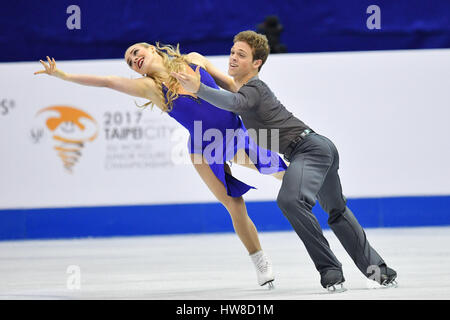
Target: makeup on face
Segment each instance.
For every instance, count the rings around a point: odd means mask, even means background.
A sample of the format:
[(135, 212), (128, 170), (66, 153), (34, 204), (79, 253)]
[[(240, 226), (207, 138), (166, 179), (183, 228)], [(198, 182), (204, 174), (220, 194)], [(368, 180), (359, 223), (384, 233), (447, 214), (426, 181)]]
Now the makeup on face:
[(145, 67), (144, 63), (148, 60), (150, 61), (152, 59), (148, 59), (147, 60), (148, 56), (145, 49), (139, 46), (135, 46), (135, 47), (130, 48), (127, 53), (125, 58), (127, 63), (130, 68), (137, 72), (141, 74), (142, 74), (146, 73), (144, 71)]

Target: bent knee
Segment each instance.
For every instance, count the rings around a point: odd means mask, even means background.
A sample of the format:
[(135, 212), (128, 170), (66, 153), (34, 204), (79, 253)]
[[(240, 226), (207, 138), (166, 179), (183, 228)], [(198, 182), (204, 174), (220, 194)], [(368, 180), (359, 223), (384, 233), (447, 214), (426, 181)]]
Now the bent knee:
[(287, 194), (279, 192), (277, 199), (277, 204), (282, 211), (288, 211), (295, 206), (298, 201), (295, 196), (291, 194)]
[(347, 209), (345, 206), (344, 208), (336, 209), (330, 209), (329, 211), (325, 211), (329, 214), (328, 221), (328, 225), (332, 225), (333, 224), (342, 218)]
[(246, 212), (245, 207), (245, 203), (242, 197), (231, 197), (227, 196), (229, 197), (224, 198), (221, 202), (224, 206), (230, 213), (241, 212)]
[(291, 212), (296, 211), (300, 209), (305, 209), (309, 210), (312, 209), (313, 205), (314, 205), (315, 201), (311, 199), (308, 199), (301, 194), (299, 195), (282, 193), (280, 192), (277, 198), (277, 203), (279, 207), (284, 213), (287, 212)]

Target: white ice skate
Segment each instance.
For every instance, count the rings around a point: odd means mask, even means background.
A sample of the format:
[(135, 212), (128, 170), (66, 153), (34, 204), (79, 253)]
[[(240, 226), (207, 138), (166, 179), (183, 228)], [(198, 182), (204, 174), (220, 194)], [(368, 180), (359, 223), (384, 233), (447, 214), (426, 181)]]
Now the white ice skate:
[(274, 276), (271, 262), (262, 250), (250, 255), (251, 258), (256, 268), (258, 284), (261, 286), (268, 285), (269, 290), (274, 289), (273, 281), (275, 280)]

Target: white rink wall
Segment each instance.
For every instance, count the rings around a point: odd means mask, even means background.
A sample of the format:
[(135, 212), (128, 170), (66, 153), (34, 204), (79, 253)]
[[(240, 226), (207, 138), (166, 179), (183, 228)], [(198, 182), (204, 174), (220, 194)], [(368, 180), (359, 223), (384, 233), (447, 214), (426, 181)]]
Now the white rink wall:
[[(140, 110), (133, 102), (143, 105), (144, 101), (104, 88), (85, 87), (44, 75), (34, 76), (33, 72), (41, 69), (39, 62), (27, 63), (0, 63), (1, 108), (0, 113), (0, 146), (3, 154), (0, 160), (0, 209), (139, 204), (159, 204), (215, 202), (214, 198), (197, 174), (188, 160), (185, 145), (188, 133), (171, 118), (157, 110)], [(318, 132), (331, 138), (339, 148), (341, 162), (340, 173), (346, 197), (369, 197), (450, 195), (450, 127), (447, 122), (450, 117), (450, 50), (414, 50), (410, 51), (393, 51), (271, 55), (259, 77), (268, 84), (287, 108)], [(69, 173), (55, 149), (61, 143), (53, 139), (45, 123), (53, 115), (48, 112), (37, 115), (38, 111), (55, 105), (72, 107), (85, 111), (94, 121), (83, 120), (90, 135), (98, 135), (80, 147), (78, 161)], [(66, 72), (137, 77), (122, 60), (57, 61), (58, 67)], [(274, 201), (281, 183), (250, 170), (233, 165), (232, 169), (235, 176), (259, 188), (246, 194), (246, 201)], [(209, 57), (224, 72), (227, 67), (227, 57)], [(75, 125), (60, 133), (67, 137), (81, 135)]]
[[(186, 146), (188, 132), (167, 115), (157, 110), (139, 109), (134, 103), (142, 105), (146, 102), (105, 88), (86, 87), (44, 75), (34, 76), (33, 72), (42, 68), (38, 62), (6, 63), (0, 65), (0, 145), (2, 152), (0, 159), (0, 240), (126, 236), (166, 234), (233, 232), (233, 227), (228, 214), (199, 177), (189, 160)], [(448, 81), (450, 73), (450, 50), (415, 50), (411, 51), (393, 51), (271, 55), (259, 76), (269, 85), (288, 109), (318, 132), (333, 139), (340, 153), (340, 172), (344, 193), (349, 205), (363, 228), (433, 226), (450, 225), (450, 152), (448, 120), (450, 116)], [(293, 230), (275, 202), (281, 182), (246, 168), (233, 165), (232, 172), (239, 179), (258, 188), (244, 195), (249, 214), (259, 231)], [(137, 77), (122, 60), (57, 61), (58, 67), (67, 72)], [(328, 216), (318, 205), (312, 209), (321, 226), (326, 229)], [(209, 57), (222, 70), (227, 70), (227, 57)]]

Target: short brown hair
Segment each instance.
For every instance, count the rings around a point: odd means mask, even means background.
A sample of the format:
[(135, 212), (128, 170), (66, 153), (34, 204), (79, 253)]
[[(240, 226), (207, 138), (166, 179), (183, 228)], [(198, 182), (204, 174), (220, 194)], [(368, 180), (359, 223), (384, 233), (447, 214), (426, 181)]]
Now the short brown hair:
[(256, 33), (256, 32), (249, 30), (243, 31), (237, 34), (234, 38), (233, 43), (241, 41), (247, 43), (252, 49), (253, 57), (253, 61), (260, 59), (262, 60), (262, 63), (258, 70), (259, 72), (266, 61), (269, 54), (270, 50), (267, 37), (265, 35)]

